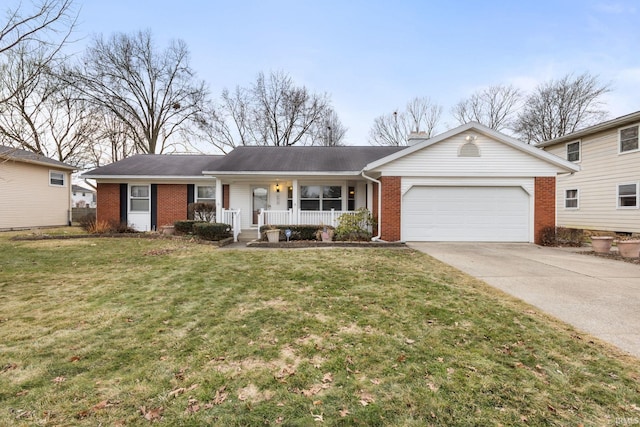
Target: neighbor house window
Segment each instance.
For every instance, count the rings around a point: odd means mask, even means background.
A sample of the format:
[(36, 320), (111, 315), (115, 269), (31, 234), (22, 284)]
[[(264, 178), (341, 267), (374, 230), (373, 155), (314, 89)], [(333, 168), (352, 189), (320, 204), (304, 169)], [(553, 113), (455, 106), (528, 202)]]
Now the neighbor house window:
[(300, 186), (300, 204), (301, 210), (320, 210), (327, 211), (333, 209), (338, 210), (342, 209), (342, 186)]
[(130, 212), (148, 212), (150, 205), (149, 190), (149, 186), (133, 185), (130, 188)]
[(215, 186), (196, 186), (196, 202), (199, 202), (215, 204)]
[(625, 208), (638, 208), (638, 186), (636, 182), (632, 184), (624, 184), (618, 185), (618, 207)]
[(49, 181), (51, 186), (65, 186), (65, 174), (62, 172), (53, 171), (49, 171)]
[(567, 160), (572, 162), (576, 162), (580, 161), (580, 142), (578, 141), (567, 144), (566, 149), (567, 147)]
[(620, 145), (619, 146), (620, 152), (626, 152), (638, 150), (639, 146), (638, 140), (639, 132), (639, 125), (636, 125), (620, 129), (619, 134)]
[(570, 209), (577, 209), (578, 207), (578, 190), (576, 189), (570, 189), (565, 191), (565, 208)]

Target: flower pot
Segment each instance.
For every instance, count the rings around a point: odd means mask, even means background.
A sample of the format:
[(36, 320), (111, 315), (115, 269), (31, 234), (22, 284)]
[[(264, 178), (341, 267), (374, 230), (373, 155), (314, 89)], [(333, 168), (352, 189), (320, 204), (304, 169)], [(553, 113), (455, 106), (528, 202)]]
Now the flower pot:
[(627, 240), (625, 241), (618, 241), (617, 244), (619, 254), (624, 257), (629, 258), (636, 258), (640, 257), (640, 240)]
[(597, 253), (609, 253), (612, 245), (613, 237), (609, 236), (591, 236), (591, 242), (593, 250)]
[(272, 243), (276, 243), (279, 242), (280, 233), (280, 229), (274, 229), (272, 230), (268, 230), (264, 232), (266, 233), (268, 240), (268, 242)]

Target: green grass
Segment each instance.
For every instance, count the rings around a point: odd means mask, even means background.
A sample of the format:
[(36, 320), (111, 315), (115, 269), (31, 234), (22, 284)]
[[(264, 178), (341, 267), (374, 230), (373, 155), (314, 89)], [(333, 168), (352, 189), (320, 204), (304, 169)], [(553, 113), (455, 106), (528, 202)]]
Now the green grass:
[(166, 425), (401, 425), (412, 426), (435, 425), (615, 425), (640, 419), (640, 363), (633, 359), (421, 253), (400, 249), (336, 249), (231, 251), (177, 240), (153, 239), (95, 239), (8, 241), (10, 234), (0, 234), (0, 425), (145, 425), (154, 420)]

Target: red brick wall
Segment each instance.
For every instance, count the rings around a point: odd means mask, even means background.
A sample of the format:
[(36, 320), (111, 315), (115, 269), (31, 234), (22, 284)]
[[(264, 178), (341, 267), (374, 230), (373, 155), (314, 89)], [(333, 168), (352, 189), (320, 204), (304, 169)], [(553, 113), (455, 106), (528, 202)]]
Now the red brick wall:
[(401, 238), (401, 177), (380, 177), (382, 187), (381, 228), (381, 239), (387, 241), (399, 241)]
[(158, 227), (165, 225), (172, 225), (174, 221), (187, 219), (187, 184), (157, 184), (157, 223)]
[(97, 194), (96, 199), (97, 203), (96, 216), (97, 221), (103, 221), (112, 222), (118, 224), (120, 221), (120, 184), (111, 184), (97, 183)]
[(546, 227), (554, 227), (556, 224), (556, 177), (536, 177), (534, 191), (535, 191), (534, 224), (534, 243), (541, 244), (541, 232)]

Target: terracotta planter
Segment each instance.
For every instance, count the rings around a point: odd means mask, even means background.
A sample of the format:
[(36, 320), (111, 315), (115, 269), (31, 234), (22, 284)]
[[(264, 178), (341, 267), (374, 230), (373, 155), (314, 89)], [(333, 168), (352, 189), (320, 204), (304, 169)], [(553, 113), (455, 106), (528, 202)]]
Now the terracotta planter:
[(640, 257), (640, 240), (627, 240), (625, 241), (618, 241), (617, 244), (619, 254), (624, 257), (629, 258), (636, 258)]
[(279, 228), (274, 230), (269, 230), (265, 231), (267, 238), (270, 243), (275, 243), (279, 242), (280, 232)]
[(612, 245), (613, 237), (609, 236), (591, 236), (591, 242), (594, 252), (599, 253), (609, 253)]

